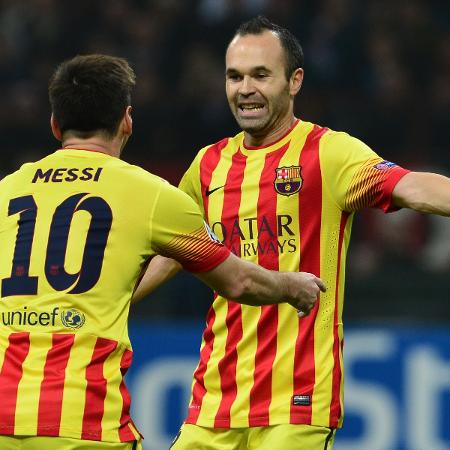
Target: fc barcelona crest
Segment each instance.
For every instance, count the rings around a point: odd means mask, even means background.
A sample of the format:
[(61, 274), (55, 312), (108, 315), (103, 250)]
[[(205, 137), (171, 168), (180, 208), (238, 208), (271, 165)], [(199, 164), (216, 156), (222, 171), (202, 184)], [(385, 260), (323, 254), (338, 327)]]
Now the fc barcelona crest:
[(299, 192), (303, 184), (303, 180), (301, 174), (301, 166), (291, 166), (287, 167), (280, 167), (275, 169), (276, 175), (274, 182), (275, 189), (278, 193), (282, 195), (289, 196)]

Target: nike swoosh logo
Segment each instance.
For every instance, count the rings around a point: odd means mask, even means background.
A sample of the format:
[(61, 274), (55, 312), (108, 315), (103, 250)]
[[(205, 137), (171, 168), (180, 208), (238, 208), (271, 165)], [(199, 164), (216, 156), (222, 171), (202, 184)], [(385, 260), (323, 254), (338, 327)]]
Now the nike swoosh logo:
[(225, 186), (223, 185), (221, 186), (220, 186), (210, 190), (208, 189), (206, 189), (205, 195), (208, 197), (209, 196), (216, 191), (223, 188)]

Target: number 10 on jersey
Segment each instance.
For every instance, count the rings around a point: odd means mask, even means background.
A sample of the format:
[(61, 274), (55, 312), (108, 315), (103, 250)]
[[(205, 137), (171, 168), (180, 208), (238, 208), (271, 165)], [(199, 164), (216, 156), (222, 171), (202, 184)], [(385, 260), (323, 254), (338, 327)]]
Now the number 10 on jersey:
[[(47, 241), (45, 261), (41, 261), (45, 266), (45, 276), (51, 287), (57, 291), (64, 291), (70, 288), (68, 294), (78, 294), (88, 291), (97, 283), (102, 269), (104, 254), (112, 222), (112, 211), (107, 202), (101, 197), (89, 197), (87, 193), (79, 193), (69, 197), (57, 206), (53, 215)], [(30, 262), (32, 255), (32, 245), (35, 238), (35, 227), (38, 216), (38, 207), (32, 194), (9, 200), (8, 216), (19, 214), (18, 228), (13, 257), (11, 275), (1, 280), (2, 298), (14, 295), (37, 295), (39, 278), (29, 274)], [(74, 274), (68, 273), (64, 267), (71, 223), (76, 212), (82, 210), (86, 211), (91, 215), (91, 219), (84, 246), (82, 261), (79, 272)]]

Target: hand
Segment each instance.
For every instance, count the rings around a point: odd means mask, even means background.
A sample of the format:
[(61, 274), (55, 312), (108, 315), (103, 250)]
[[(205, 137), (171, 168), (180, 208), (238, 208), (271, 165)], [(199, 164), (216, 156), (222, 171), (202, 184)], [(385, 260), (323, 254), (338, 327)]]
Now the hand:
[(318, 299), (321, 291), (326, 292), (326, 287), (322, 280), (311, 273), (305, 272), (294, 273), (288, 272), (290, 273), (285, 273), (288, 285), (287, 289), (289, 293), (290, 299), (286, 301), (298, 310), (298, 317), (303, 317), (308, 315), (314, 306)]

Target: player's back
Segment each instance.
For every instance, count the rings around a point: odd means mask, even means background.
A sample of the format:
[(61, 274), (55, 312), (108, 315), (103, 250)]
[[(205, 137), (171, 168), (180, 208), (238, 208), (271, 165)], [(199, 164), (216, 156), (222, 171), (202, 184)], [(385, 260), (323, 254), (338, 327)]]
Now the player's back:
[[(152, 215), (163, 181), (143, 170), (103, 153), (69, 149), (58, 151), (35, 163), (26, 164), (0, 182), (0, 244), (2, 251), (0, 262), (1, 293), (0, 312), (0, 400), (5, 407), (0, 414), (0, 434), (45, 434), (115, 441), (132, 440), (136, 434), (128, 415), (129, 400), (121, 376), (131, 364), (131, 350), (127, 330), (129, 301), (144, 263), (152, 253)], [(110, 404), (109, 413), (104, 416), (103, 411)]]

